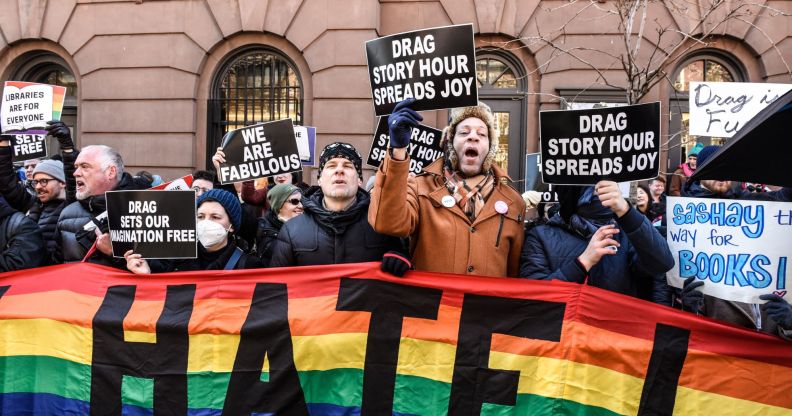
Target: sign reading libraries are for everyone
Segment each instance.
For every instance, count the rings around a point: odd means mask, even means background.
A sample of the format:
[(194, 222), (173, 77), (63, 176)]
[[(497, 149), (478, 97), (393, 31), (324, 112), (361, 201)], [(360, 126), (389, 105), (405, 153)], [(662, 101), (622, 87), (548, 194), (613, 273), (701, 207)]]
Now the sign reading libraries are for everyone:
[(397, 103), (408, 98), (414, 98), (418, 101), (410, 107), (419, 111), (476, 105), (478, 100), (475, 70), (475, 57), (472, 24), (442, 27), (396, 34), (366, 42), (366, 53), (376, 115), (380, 116), (390, 114)]
[(224, 137), (222, 149), (225, 154), (226, 163), (221, 164), (218, 174), (220, 182), (224, 184), (256, 179), (291, 172), (300, 171), (302, 167), (300, 156), (291, 119), (269, 122), (231, 131)]
[(140, 190), (142, 191), (111, 191), (106, 193), (108, 220), (114, 257), (122, 257), (126, 251), (131, 250), (145, 258), (195, 258), (197, 253), (195, 202), (195, 192), (189, 191)]
[(618, 182), (635, 181), (656, 177), (659, 171), (660, 117), (660, 102), (599, 109), (544, 111), (540, 112), (541, 170), (543, 182), (551, 184), (592, 185), (601, 180), (610, 180)]
[(792, 243), (792, 203), (669, 197), (666, 206), (668, 244), (675, 259), (675, 265), (667, 274), (668, 283), (675, 287), (682, 287), (683, 280), (693, 276), (704, 282), (703, 293), (723, 299), (748, 303), (764, 303), (758, 297), (763, 294), (775, 293), (787, 299), (787, 276), (792, 276), (792, 264), (788, 260)]
[(0, 122), (3, 134), (10, 131), (22, 131), (34, 128), (41, 128), (46, 127), (46, 122), (50, 120), (59, 120), (65, 98), (66, 87), (43, 84), (14, 81), (6, 81), (4, 85), (2, 100), (0, 107)]
[[(439, 158), (443, 155), (443, 150), (441, 145), (442, 131), (435, 129), (431, 127), (419, 124), (417, 127), (412, 128), (408, 151), (410, 158), (410, 172), (418, 174), (427, 166)], [(387, 152), (387, 147), (389, 143), (389, 131), (387, 121), (387, 117), (380, 117), (375, 136), (367, 162), (369, 166), (379, 167)]]

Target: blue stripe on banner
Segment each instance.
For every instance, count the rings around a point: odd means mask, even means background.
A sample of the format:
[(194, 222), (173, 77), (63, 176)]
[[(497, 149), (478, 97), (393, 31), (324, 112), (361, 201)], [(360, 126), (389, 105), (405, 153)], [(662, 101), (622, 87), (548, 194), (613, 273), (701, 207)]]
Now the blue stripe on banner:
[(6, 393), (0, 395), (0, 415), (12, 415), (85, 415), (89, 413), (89, 403), (79, 400), (66, 398), (52, 394), (42, 393)]
[[(0, 415), (37, 415), (41, 414), (54, 415), (85, 415), (89, 413), (89, 403), (82, 401), (45, 393), (5, 393), (0, 395)], [(360, 408), (339, 406), (330, 404), (308, 404), (309, 414), (316, 416), (360, 416)], [(153, 416), (153, 410), (126, 404), (122, 406), (122, 415), (127, 416)], [(189, 409), (188, 416), (219, 416), (222, 412), (218, 409)], [(394, 412), (392, 416), (412, 416), (412, 415)], [(269, 416), (274, 414), (268, 413), (259, 413), (255, 416)]]

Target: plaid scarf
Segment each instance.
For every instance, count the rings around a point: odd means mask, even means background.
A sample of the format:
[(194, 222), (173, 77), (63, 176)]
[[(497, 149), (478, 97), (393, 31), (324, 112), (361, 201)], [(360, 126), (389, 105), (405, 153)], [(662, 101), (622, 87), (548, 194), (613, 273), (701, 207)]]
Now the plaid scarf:
[[(459, 176), (458, 172), (452, 172), (446, 168), (443, 173), (446, 179), (445, 184), (448, 190), (455, 199), (459, 206), (472, 223), (479, 214), (486, 201), (494, 189), (494, 178), (490, 171), (486, 175), (479, 175), (467, 178), (463, 178)], [(476, 185), (470, 186), (475, 183)]]

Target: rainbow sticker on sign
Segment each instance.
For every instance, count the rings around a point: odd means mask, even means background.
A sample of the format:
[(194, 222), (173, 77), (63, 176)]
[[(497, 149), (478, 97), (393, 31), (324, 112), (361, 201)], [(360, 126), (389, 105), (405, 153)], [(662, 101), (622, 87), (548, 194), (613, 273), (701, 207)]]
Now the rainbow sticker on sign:
[(300, 268), (203, 272), (137, 276), (109, 268), (82, 263), (0, 274), (0, 412), (4, 415), (34, 414), (345, 415), (369, 414), (410, 415), (665, 415), (788, 415), (792, 410), (792, 343), (585, 285), (566, 283), (411, 272), (401, 279), (384, 274), (375, 263)]

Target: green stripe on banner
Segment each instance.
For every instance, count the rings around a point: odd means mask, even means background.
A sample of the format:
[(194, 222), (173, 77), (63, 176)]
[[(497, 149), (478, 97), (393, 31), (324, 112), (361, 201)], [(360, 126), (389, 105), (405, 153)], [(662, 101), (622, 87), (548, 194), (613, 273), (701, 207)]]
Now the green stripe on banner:
[(142, 378), (125, 375), (122, 378), (121, 399), (122, 405), (132, 405), (144, 408), (153, 409), (153, 401), (154, 379)]
[[(90, 366), (48, 356), (7, 356), (0, 359), (0, 393), (47, 393), (71, 399), (90, 401)], [(323, 371), (306, 371), (299, 374), (307, 403), (318, 403), (360, 408), (361, 400), (363, 371), (359, 369), (334, 369)], [(404, 414), (445, 415), (450, 395), (450, 384), (414, 376), (397, 375), (393, 412)], [(501, 416), (519, 414), (552, 415), (556, 414), (575, 415), (612, 416), (617, 414), (603, 408), (583, 405), (572, 401), (520, 393), (515, 407), (484, 404), (481, 414), (487, 416)], [(188, 385), (189, 409), (222, 409), (230, 373), (205, 373), (188, 373)], [(123, 402), (147, 408), (152, 407), (153, 380), (125, 376), (122, 391)]]
[(46, 393), (60, 396), (66, 398), (90, 401), (91, 370), (90, 366), (48, 356), (1, 356), (0, 361), (0, 375), (0, 393)]

